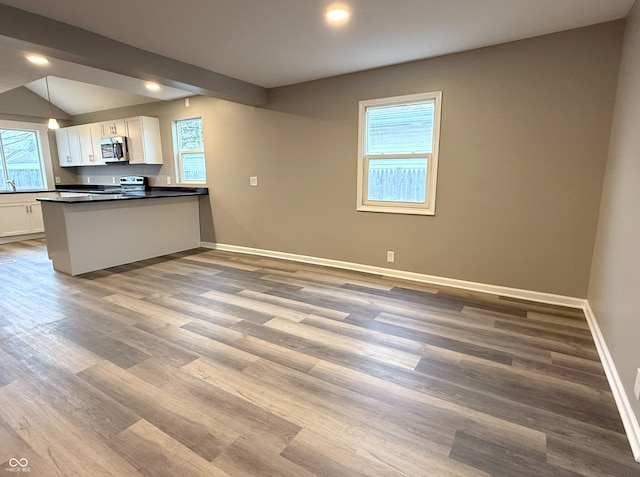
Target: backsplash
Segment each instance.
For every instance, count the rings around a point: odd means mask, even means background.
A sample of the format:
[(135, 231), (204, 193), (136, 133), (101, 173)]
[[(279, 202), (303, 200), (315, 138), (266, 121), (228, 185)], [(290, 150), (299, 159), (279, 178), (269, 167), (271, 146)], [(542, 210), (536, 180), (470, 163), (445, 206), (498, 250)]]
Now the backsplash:
[(111, 164), (113, 165), (82, 167), (76, 167), (74, 176), (76, 177), (75, 183), (82, 184), (110, 185), (119, 183), (119, 178), (122, 176), (139, 175), (148, 177), (150, 186), (174, 185), (175, 182), (172, 176), (163, 171), (163, 165), (147, 165)]

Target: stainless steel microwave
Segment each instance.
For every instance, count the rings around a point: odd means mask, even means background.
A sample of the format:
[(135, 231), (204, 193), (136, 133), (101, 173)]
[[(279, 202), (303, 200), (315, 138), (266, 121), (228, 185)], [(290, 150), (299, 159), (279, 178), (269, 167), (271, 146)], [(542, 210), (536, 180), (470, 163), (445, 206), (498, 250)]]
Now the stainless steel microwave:
[(101, 139), (101, 152), (102, 158), (105, 163), (120, 163), (129, 161), (129, 154), (127, 137), (121, 136), (113, 137)]

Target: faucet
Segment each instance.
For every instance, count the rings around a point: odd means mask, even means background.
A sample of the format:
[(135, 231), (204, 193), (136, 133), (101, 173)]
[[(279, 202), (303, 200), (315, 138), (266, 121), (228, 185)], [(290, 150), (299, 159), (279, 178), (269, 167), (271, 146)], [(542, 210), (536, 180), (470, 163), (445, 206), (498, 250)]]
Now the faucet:
[(15, 182), (14, 180), (6, 180), (6, 184), (10, 184), (12, 188), (13, 192), (15, 192), (17, 191), (16, 187)]

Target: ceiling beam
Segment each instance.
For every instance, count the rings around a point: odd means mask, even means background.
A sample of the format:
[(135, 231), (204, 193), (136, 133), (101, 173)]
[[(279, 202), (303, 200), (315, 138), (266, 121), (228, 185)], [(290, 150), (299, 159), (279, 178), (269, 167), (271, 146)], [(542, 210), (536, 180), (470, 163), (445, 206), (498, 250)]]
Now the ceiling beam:
[(6, 5), (0, 3), (0, 35), (21, 49), (29, 49), (47, 56), (141, 79), (156, 82), (198, 94), (255, 106), (264, 106), (267, 102), (267, 89), (257, 85), (233, 78), (219, 73), (143, 50), (109, 38), (54, 20)]

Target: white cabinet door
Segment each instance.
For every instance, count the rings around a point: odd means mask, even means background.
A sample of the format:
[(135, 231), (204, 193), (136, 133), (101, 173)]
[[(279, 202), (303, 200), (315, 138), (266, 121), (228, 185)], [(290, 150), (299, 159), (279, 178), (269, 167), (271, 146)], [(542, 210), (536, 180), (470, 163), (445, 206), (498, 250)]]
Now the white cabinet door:
[(38, 233), (44, 232), (44, 226), (42, 214), (41, 203), (36, 200), (39, 194), (3, 194), (0, 198), (0, 238), (16, 236), (27, 234)]
[(125, 119), (128, 140), (129, 154), (129, 162), (132, 164), (163, 164), (160, 136), (159, 119), (151, 117), (141, 116)]
[(89, 127), (93, 148), (93, 153), (95, 160), (95, 165), (103, 165), (104, 161), (102, 157), (101, 147), (102, 129), (100, 123), (93, 123), (88, 125)]
[(83, 165), (100, 165), (104, 164), (101, 154), (100, 145), (100, 141), (102, 134), (101, 123), (96, 123), (62, 128), (55, 131), (58, 148), (59, 161), (61, 167), (69, 167)]
[(28, 208), (28, 204), (20, 203), (14, 204), (0, 204), (0, 237), (5, 237), (31, 233), (31, 226)]
[(101, 123), (102, 133), (102, 138), (107, 138), (117, 136), (126, 136), (126, 128), (124, 119), (118, 119), (116, 120), (106, 121)]
[(67, 132), (69, 147), (69, 154), (71, 159), (68, 165), (77, 166), (82, 164), (82, 154), (80, 140), (80, 132), (79, 127), (75, 126), (73, 127), (64, 128)]
[(77, 126), (79, 134), (79, 138), (81, 154), (81, 161), (82, 165), (100, 165), (104, 164), (101, 154), (100, 147), (100, 134), (101, 130), (98, 123), (93, 124), (88, 124)]
[(73, 166), (70, 149), (69, 147), (68, 132), (66, 128), (62, 129), (59, 129), (55, 131), (58, 152), (59, 159), (59, 163), (61, 167), (66, 167)]
[(30, 232), (33, 233), (44, 232), (44, 225), (42, 211), (41, 203), (36, 201), (28, 204), (28, 212), (30, 223)]
[(129, 163), (132, 164), (145, 162), (145, 156), (142, 123), (139, 117), (135, 118), (129, 118), (125, 120), (125, 122), (127, 129), (127, 134), (129, 157)]
[(78, 127), (66, 127), (55, 131), (60, 165), (62, 167), (68, 167), (80, 165), (82, 164), (82, 158), (80, 142), (80, 136)]
[(78, 127), (67, 127), (55, 131), (60, 165), (62, 167), (70, 167), (77, 166), (82, 164), (82, 158), (80, 138)]
[(81, 157), (81, 163), (84, 165), (90, 165), (95, 163), (95, 156), (93, 151), (93, 147), (90, 129), (89, 125), (81, 125), (77, 127), (79, 138)]

